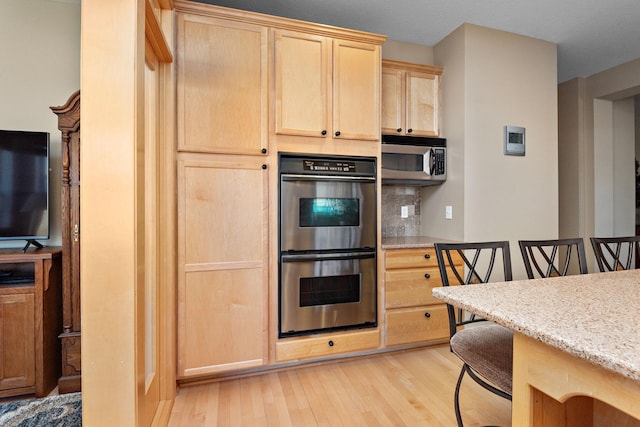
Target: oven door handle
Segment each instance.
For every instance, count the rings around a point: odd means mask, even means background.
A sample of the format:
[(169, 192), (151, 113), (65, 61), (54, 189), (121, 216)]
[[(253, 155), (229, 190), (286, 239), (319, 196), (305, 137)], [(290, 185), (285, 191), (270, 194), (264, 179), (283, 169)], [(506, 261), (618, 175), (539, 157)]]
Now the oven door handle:
[(371, 251), (372, 252), (356, 252), (334, 253), (324, 253), (302, 254), (284, 254), (280, 257), (282, 262), (304, 262), (317, 261), (340, 260), (363, 259), (375, 258), (375, 252)]
[(355, 182), (359, 181), (364, 182), (375, 182), (377, 178), (373, 177), (353, 176), (333, 176), (311, 175), (304, 175), (282, 174), (281, 177), (282, 181), (340, 181)]

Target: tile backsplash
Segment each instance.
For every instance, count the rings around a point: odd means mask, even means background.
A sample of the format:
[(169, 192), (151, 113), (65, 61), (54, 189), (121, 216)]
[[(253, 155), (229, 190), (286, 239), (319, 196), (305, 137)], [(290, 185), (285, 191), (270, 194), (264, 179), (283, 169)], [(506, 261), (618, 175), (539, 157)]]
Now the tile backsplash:
[[(421, 202), (420, 187), (389, 185), (382, 185), (382, 237), (397, 237), (416, 236), (421, 235), (421, 223), (420, 208)], [(402, 218), (402, 212), (404, 206), (408, 214), (406, 218)]]

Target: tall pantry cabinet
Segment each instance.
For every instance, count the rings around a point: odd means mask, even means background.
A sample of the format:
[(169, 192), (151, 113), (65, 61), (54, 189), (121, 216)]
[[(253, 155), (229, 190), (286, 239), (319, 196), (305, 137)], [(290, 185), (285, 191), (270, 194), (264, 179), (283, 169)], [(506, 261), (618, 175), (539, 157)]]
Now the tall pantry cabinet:
[(178, 287), (178, 377), (187, 377), (264, 365), (266, 352), (266, 301), (268, 289), (268, 266), (267, 211), (268, 193), (266, 104), (267, 100), (267, 29), (261, 26), (195, 14), (178, 12), (178, 95)]
[[(371, 156), (380, 156), (380, 54), (384, 36), (181, 0), (176, 0), (177, 24), (177, 145), (178, 267), (178, 378), (191, 378), (278, 363), (276, 354), (277, 333), (278, 287), (277, 244), (277, 166), (278, 152), (320, 153)], [(298, 350), (307, 345), (301, 338), (287, 341), (300, 341)]]

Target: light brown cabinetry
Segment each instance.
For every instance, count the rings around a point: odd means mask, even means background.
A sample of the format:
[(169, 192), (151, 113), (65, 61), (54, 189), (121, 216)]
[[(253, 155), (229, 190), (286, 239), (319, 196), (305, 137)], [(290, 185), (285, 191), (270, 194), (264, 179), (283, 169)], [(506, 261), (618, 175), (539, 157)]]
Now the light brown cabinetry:
[(59, 248), (43, 248), (24, 253), (19, 249), (0, 249), (0, 270), (12, 271), (12, 277), (29, 277), (28, 281), (20, 283), (0, 283), (0, 398), (10, 396), (34, 394), (38, 397), (46, 396), (56, 386), (61, 370), (60, 342), (57, 335), (62, 331), (61, 300), (61, 252)]
[(439, 136), (439, 95), (440, 77), (443, 71), (441, 67), (422, 65), (390, 60), (382, 60), (382, 133), (391, 134), (422, 136)]
[(308, 337), (294, 338), (280, 341), (276, 343), (276, 357), (277, 361), (283, 361), (300, 360), (338, 355), (352, 352), (356, 352), (378, 348), (380, 341), (380, 333), (378, 329), (331, 333)]
[(393, 249), (385, 249), (384, 254), (385, 318), (386, 346), (391, 346), (415, 343), (446, 340), (449, 335), (448, 316), (445, 304), (431, 295), (431, 288), (442, 286), (434, 248)]
[(268, 174), (262, 158), (245, 156), (220, 156), (180, 153), (178, 165), (178, 265), (178, 376), (185, 377), (259, 366), (265, 363), (268, 283), (268, 249), (267, 226)]
[(267, 112), (268, 85), (267, 80), (267, 28), (260, 25), (193, 14), (178, 13), (177, 53), (177, 119), (178, 151), (242, 154), (258, 154), (266, 152), (268, 139)]
[[(176, 5), (177, 27), (176, 42), (177, 164), (178, 340), (178, 378), (190, 378), (275, 363), (276, 344), (282, 341), (288, 355), (282, 360), (300, 357), (292, 343), (303, 339), (277, 340), (277, 246), (267, 237), (277, 235), (277, 151), (314, 152), (356, 155), (378, 155), (380, 148), (380, 51), (384, 36), (193, 2), (177, 1)], [(355, 351), (379, 346), (381, 331), (375, 330), (375, 336), (350, 334), (348, 343), (339, 338), (329, 352)], [(327, 356), (323, 351), (315, 350), (307, 353), (311, 358)]]
[(275, 134), (343, 139), (379, 141), (380, 117), (380, 46), (376, 45), (327, 37), (309, 33), (276, 29), (274, 33), (275, 73)]

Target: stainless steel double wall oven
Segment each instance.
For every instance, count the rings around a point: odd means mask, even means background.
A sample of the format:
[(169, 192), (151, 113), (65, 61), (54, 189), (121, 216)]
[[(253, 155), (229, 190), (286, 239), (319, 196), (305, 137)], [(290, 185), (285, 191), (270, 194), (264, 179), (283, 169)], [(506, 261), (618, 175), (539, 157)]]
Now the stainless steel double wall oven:
[(368, 157), (323, 156), (280, 153), (279, 158), (279, 230), (279, 333), (281, 337), (320, 331), (373, 326), (377, 326), (376, 245), (377, 238), (376, 199), (376, 159)]

